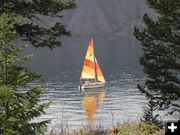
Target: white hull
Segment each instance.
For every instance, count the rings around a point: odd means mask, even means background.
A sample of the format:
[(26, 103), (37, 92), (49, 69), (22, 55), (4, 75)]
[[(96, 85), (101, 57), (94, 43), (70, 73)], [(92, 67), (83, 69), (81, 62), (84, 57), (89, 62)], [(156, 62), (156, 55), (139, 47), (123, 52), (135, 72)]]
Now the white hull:
[(99, 88), (103, 88), (105, 85), (105, 83), (95, 83), (91, 85), (81, 85), (79, 86), (80, 90), (83, 89), (88, 89)]

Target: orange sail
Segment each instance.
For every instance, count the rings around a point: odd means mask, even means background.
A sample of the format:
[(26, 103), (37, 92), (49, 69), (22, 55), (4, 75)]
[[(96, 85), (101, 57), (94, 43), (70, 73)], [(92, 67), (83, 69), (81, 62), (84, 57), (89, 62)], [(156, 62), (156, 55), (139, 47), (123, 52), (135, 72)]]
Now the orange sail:
[(87, 50), (86, 56), (84, 62), (83, 68), (82, 70), (81, 79), (94, 79), (95, 77), (95, 70), (94, 57), (93, 42), (93, 41), (91, 38), (88, 49)]
[(80, 80), (81, 79), (95, 79), (95, 81), (104, 82), (105, 82), (105, 80), (99, 65), (96, 58), (95, 58), (93, 45), (93, 41), (91, 38), (87, 51), (86, 56), (84, 62), (82, 71), (81, 76)]
[(99, 65), (96, 58), (95, 57), (96, 68), (97, 76), (97, 80), (101, 82), (105, 82), (105, 80)]

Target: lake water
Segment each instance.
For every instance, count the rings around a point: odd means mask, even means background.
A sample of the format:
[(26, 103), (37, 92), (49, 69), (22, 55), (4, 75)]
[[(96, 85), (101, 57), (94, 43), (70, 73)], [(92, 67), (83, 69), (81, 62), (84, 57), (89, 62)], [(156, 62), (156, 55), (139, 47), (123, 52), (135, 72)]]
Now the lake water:
[[(143, 82), (144, 77), (138, 61), (141, 54), (141, 49), (134, 40), (129, 40), (125, 38), (120, 39), (113, 39), (109, 40), (99, 39), (94, 39), (95, 54), (107, 82), (104, 89), (80, 92), (78, 88), (81, 71), (84, 58), (89, 41), (89, 39), (81, 40), (77, 40), (73, 39), (63, 40), (63, 46), (52, 51), (45, 49), (37, 49), (31, 48), (25, 51), (28, 53), (33, 53), (34, 57), (27, 66), (31, 68), (32, 70), (40, 72), (42, 76), (41, 82), (45, 82), (49, 85), (45, 90), (41, 98), (42, 103), (51, 100), (54, 101), (45, 114), (37, 120), (48, 119), (52, 119), (49, 127), (58, 130), (62, 123), (64, 127), (68, 127), (68, 129), (75, 129), (89, 124), (100, 125), (106, 128), (110, 127), (114, 124), (126, 121), (138, 121), (142, 115), (142, 109), (146, 102), (145, 97), (137, 90), (137, 84)], [(30, 86), (33, 86), (39, 83), (31, 83)]]

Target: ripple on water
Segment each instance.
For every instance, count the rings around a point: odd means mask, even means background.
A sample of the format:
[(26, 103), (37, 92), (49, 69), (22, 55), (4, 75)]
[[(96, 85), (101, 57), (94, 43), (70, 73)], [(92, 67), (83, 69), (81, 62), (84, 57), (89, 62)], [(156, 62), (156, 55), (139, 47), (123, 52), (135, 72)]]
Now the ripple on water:
[[(111, 75), (112, 80), (108, 80), (104, 91), (106, 96), (103, 98), (101, 107), (98, 109), (96, 109), (96, 113), (93, 117), (95, 118), (94, 124), (102, 123), (105, 128), (112, 126), (112, 116), (115, 117), (114, 123), (126, 121), (137, 120), (141, 117), (142, 113), (142, 109), (146, 101), (144, 97), (138, 90), (136, 86), (139, 83), (143, 81), (143, 79), (139, 77), (135, 76), (131, 74), (120, 74), (119, 77), (117, 73)], [(49, 79), (47, 88), (45, 88), (41, 98), (41, 102), (46, 102), (52, 99), (52, 105), (46, 110), (46, 114), (37, 119), (38, 120), (52, 119), (50, 126), (51, 129), (56, 125), (61, 124), (62, 120), (62, 116), (64, 116), (64, 120), (68, 121), (68, 128), (75, 129), (81, 127), (88, 124), (87, 117), (83, 108), (83, 98), (86, 96), (94, 96), (97, 102), (98, 96), (100, 91), (87, 92), (81, 93), (78, 89), (78, 82), (74, 81), (75, 82), (69, 82), (66, 80), (71, 80), (73, 72), (67, 73), (62, 73), (60, 78), (59, 76)], [(28, 87), (33, 87), (39, 84), (37, 81), (36, 83), (32, 83), (28, 84)], [(19, 89), (19, 92), (25, 92), (27, 89)]]

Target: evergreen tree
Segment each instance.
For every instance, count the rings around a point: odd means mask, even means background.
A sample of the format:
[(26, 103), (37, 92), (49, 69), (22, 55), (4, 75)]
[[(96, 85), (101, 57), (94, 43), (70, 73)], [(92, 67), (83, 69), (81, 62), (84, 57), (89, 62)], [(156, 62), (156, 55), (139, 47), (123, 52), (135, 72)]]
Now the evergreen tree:
[[(15, 27), (16, 31), (21, 37), (24, 40), (30, 41), (35, 47), (48, 47), (52, 49), (53, 48), (61, 45), (61, 43), (58, 39), (59, 37), (64, 36), (70, 36), (70, 32), (66, 30), (65, 26), (60, 22), (59, 22), (63, 17), (63, 15), (61, 15), (61, 12), (67, 9), (71, 9), (75, 7), (75, 0), (70, 0), (62, 2), (62, 0), (0, 0), (0, 14), (7, 13), (12, 13), (15, 15), (14, 16), (23, 18), (24, 22), (20, 24), (16, 23)], [(53, 23), (49, 26), (45, 26), (43, 25), (47, 22), (43, 22), (40, 18), (42, 18), (42, 16), (54, 18), (55, 19), (59, 21), (54, 24)]]
[(26, 55), (20, 59), (18, 54), (23, 51), (26, 46), (22, 46), (18, 47), (12, 42), (17, 34), (14, 25), (23, 23), (22, 19), (19, 17), (15, 17), (14, 14), (8, 14), (2, 13), (4, 14), (0, 14), (0, 134), (5, 135), (34, 135), (39, 132), (41, 132), (43, 127), (49, 122), (49, 120), (38, 122), (33, 122), (33, 119), (41, 115), (51, 102), (39, 104), (40, 96), (44, 87), (43, 84), (32, 88), (25, 93), (21, 93), (17, 92), (17, 88), (25, 88), (28, 83), (38, 79), (40, 75), (30, 71), (26, 68), (22, 66), (20, 66), (30, 59), (30, 55)]
[[(176, 112), (179, 116), (180, 110), (180, 9), (180, 0), (147, 0), (149, 7), (154, 9), (159, 14), (156, 21), (152, 19), (146, 14), (144, 15), (143, 20), (145, 24), (144, 28), (140, 28), (135, 27), (134, 34), (141, 44), (144, 53), (140, 59), (140, 63), (143, 67), (144, 71), (147, 76), (146, 80), (144, 85), (138, 86), (141, 92), (145, 93), (145, 96), (152, 101), (155, 109), (151, 111), (160, 110), (166, 110), (166, 109), (170, 110), (168, 114), (172, 114)], [(145, 114), (147, 111), (145, 109)]]
[(155, 104), (152, 99), (149, 99), (147, 106), (144, 108), (144, 114), (142, 119), (141, 120), (141, 121), (146, 122), (150, 122), (151, 125), (152, 123), (161, 128), (162, 128), (162, 123), (159, 119), (158, 116), (159, 118), (159, 114), (154, 114), (154, 112), (156, 109)]

